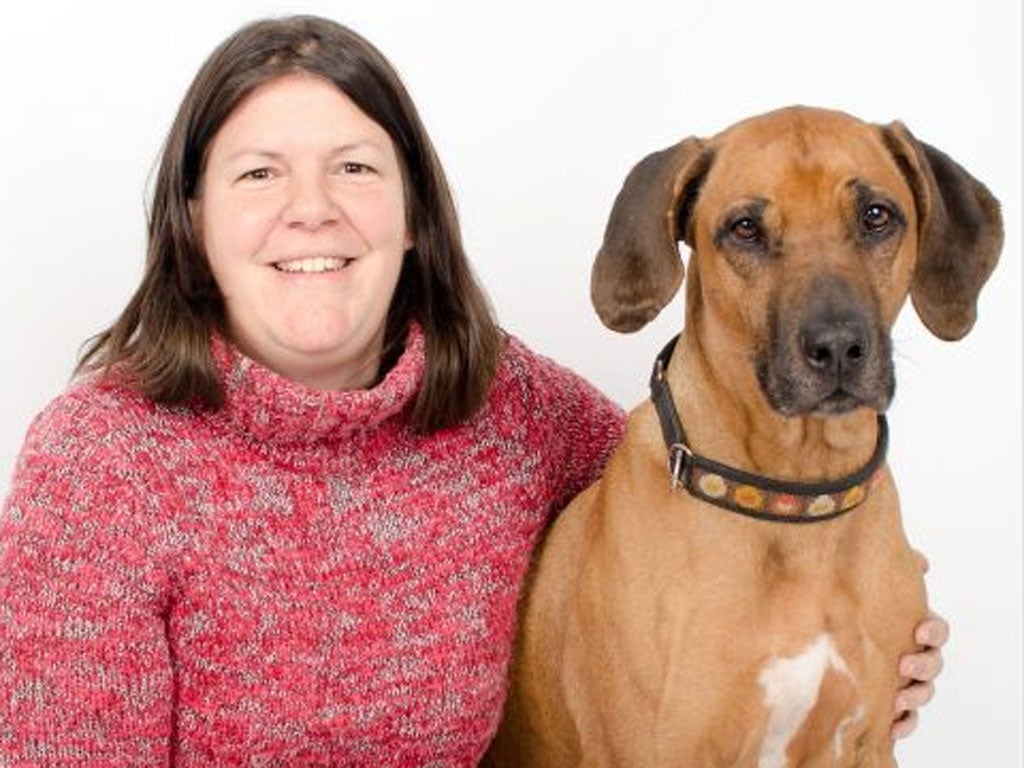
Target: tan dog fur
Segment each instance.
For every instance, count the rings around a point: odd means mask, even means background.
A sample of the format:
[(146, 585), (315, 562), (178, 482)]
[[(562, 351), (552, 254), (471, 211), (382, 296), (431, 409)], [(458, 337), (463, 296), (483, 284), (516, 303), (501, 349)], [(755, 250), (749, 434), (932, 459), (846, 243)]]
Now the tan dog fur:
[[(897, 656), (914, 648), (912, 629), (926, 612), (921, 566), (903, 534), (895, 488), (887, 467), (861, 507), (829, 522), (794, 525), (753, 520), (715, 508), (669, 486), (666, 449), (653, 406), (647, 401), (630, 413), (626, 437), (600, 479), (559, 516), (539, 552), (524, 601), (506, 716), (485, 765), (551, 768), (634, 766), (790, 768), (895, 765), (889, 732), (898, 688)], [(709, 458), (774, 478), (816, 482), (845, 476), (867, 463), (876, 442), (876, 410), (885, 410), (893, 394), (889, 332), (909, 292), (924, 323), (942, 339), (961, 338), (974, 323), (977, 295), (998, 259), (1002, 235), (998, 205), (985, 188), (945, 155), (917, 141), (900, 123), (877, 127), (837, 112), (794, 107), (745, 121), (708, 140), (690, 139), (647, 158), (632, 171), (617, 199), (593, 274), (593, 302), (605, 323), (631, 331), (651, 319), (673, 296), (684, 276), (675, 241), (690, 244), (684, 330), (666, 375), (693, 449)], [(823, 284), (869, 321), (872, 371), (851, 384), (854, 395), (829, 401), (800, 367), (800, 322), (820, 297)], [(769, 679), (794, 667), (811, 671), (811, 706), (802, 717), (786, 709), (786, 682), (768, 700)], [(878, 202), (903, 219), (876, 232)], [(755, 211), (760, 241), (749, 241), (749, 211)]]

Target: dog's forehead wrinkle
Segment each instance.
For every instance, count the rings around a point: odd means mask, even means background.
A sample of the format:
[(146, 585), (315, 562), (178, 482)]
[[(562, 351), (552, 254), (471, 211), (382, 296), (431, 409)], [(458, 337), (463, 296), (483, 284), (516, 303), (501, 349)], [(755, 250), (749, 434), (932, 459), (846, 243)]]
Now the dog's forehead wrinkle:
[(858, 176), (871, 186), (889, 189), (905, 186), (904, 177), (876, 129), (850, 118), (855, 130), (843, 130), (841, 141), (827, 119), (824, 125), (818, 125), (818, 121), (804, 121), (780, 131), (773, 130), (775, 121), (769, 116), (763, 123), (756, 119), (749, 125), (741, 124), (735, 132), (727, 132), (722, 141), (722, 150), (712, 174), (714, 183), (724, 185), (743, 183), (748, 186), (747, 193), (770, 192), (769, 197), (790, 196), (794, 199), (810, 195), (835, 196), (837, 180), (841, 189), (844, 180)]
[(722, 173), (708, 181), (701, 209), (704, 218), (713, 220), (721, 227), (744, 215), (766, 222), (779, 231), (797, 229), (822, 237), (826, 230), (838, 230), (843, 227), (860, 201), (862, 208), (867, 199), (891, 196), (873, 192), (876, 187), (866, 184), (854, 188), (848, 180), (837, 181), (836, 174), (824, 168), (806, 168), (798, 173), (765, 173), (753, 179), (750, 174), (733, 176), (728, 173), (729, 169), (725, 166)]
[(854, 176), (847, 181), (846, 185), (853, 193), (858, 200), (864, 200), (872, 197), (878, 194), (876, 186), (869, 181), (859, 176)]
[(744, 195), (729, 203), (724, 214), (730, 216), (737, 216), (744, 215), (761, 217), (772, 202), (764, 196), (751, 194), (753, 195)]

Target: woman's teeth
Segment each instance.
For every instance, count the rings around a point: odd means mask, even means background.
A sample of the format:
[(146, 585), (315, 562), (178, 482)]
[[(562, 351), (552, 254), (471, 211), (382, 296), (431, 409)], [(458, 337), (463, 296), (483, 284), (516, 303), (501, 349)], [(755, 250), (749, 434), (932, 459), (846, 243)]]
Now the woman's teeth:
[(342, 270), (351, 260), (347, 259), (328, 257), (314, 257), (310, 258), (279, 262), (274, 265), (278, 270), (291, 273), (319, 273)]

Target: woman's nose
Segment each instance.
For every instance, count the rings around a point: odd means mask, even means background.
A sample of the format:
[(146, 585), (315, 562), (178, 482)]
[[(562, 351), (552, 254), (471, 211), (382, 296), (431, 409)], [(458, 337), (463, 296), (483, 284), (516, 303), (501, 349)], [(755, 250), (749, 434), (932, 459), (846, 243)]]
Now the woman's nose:
[(284, 214), (286, 222), (289, 226), (313, 229), (338, 221), (342, 214), (337, 202), (332, 196), (327, 177), (317, 174), (293, 176), (288, 192), (289, 196)]

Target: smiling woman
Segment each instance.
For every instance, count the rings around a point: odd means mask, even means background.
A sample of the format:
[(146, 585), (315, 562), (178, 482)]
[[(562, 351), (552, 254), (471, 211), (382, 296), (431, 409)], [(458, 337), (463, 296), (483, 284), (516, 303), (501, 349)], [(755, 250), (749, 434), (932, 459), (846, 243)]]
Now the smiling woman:
[(411, 238), (408, 232), (401, 164), (386, 132), (329, 81), (301, 74), (281, 77), (259, 87), (239, 105), (212, 142), (197, 198), (192, 205), (213, 275), (223, 296), (230, 334), (241, 351), (277, 372), (318, 390), (353, 389), (375, 382), (383, 349), (385, 320)]
[(127, 309), (86, 351), (79, 380), (43, 412), (29, 433), (0, 524), (0, 763), (42, 765), (65, 759), (109, 765), (221, 765), (474, 766), (493, 735), (501, 709), (519, 590), (535, 540), (551, 514), (595, 478), (622, 431), (622, 411), (586, 383), (498, 330), (466, 261), (446, 180), (408, 96), (382, 56), (354, 33), (322, 18), (301, 17), (252, 23), (228, 39), (201, 68), (170, 131), (155, 188), (146, 273)]

